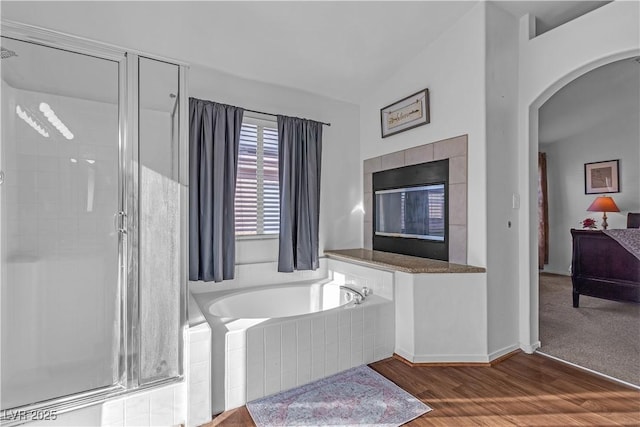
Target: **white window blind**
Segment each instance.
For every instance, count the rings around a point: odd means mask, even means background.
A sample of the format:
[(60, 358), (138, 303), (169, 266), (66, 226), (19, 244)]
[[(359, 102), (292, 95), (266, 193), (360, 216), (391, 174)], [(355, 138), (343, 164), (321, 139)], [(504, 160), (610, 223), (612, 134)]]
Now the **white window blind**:
[(277, 234), (279, 230), (279, 199), (278, 176), (278, 134), (276, 122), (261, 120), (245, 117), (243, 121), (240, 138), (239, 147), (235, 202), (235, 227), (236, 235), (250, 235)]

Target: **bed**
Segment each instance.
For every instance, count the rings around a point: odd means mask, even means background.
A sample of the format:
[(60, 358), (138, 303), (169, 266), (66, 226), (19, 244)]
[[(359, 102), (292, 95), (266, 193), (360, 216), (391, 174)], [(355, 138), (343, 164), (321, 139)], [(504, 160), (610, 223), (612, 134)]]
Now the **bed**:
[[(640, 303), (640, 259), (617, 240), (599, 230), (581, 230), (571, 229), (573, 241), (572, 268), (573, 307), (579, 307), (579, 296), (583, 295), (611, 300)], [(617, 230), (617, 234), (634, 234), (640, 232), (636, 229), (626, 229), (630, 231)]]

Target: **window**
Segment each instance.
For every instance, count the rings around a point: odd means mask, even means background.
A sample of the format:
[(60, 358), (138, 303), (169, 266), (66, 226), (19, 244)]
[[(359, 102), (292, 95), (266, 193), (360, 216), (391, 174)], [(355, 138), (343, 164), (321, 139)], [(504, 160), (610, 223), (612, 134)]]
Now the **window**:
[(245, 117), (243, 121), (240, 138), (239, 147), (235, 202), (235, 229), (236, 235), (253, 235), (278, 234), (279, 228), (278, 130), (276, 122)]

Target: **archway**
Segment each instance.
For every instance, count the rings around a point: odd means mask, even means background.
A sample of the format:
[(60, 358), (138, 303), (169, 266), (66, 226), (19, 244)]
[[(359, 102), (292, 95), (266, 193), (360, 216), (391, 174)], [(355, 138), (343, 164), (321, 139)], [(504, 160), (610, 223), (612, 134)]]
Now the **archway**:
[(537, 169), (538, 135), (538, 110), (550, 97), (569, 82), (601, 66), (640, 55), (639, 5), (634, 2), (612, 2), (592, 12), (540, 37), (531, 37), (534, 19), (528, 16), (522, 18), (520, 29), (519, 88), (519, 131), (520, 151), (518, 160), (520, 181), (519, 188), (521, 200), (518, 229), (519, 233), (519, 334), (520, 348), (530, 354), (539, 347), (539, 317), (537, 249)]
[[(636, 57), (640, 54), (640, 50), (635, 50), (630, 52), (620, 53), (602, 58), (582, 67), (574, 70), (548, 87), (529, 107), (529, 144), (532, 161), (537, 161), (537, 154), (539, 150), (539, 140), (538, 136), (539, 124), (539, 110), (551, 97), (568, 84), (582, 76), (596, 69), (619, 61)], [(530, 281), (532, 336), (535, 342), (539, 342), (539, 272), (537, 258), (530, 265)], [(537, 206), (537, 169), (537, 164), (530, 163), (529, 183), (530, 193), (529, 203), (531, 207)], [(530, 236), (534, 236), (530, 243), (531, 254), (537, 254), (538, 242), (538, 220), (537, 210), (530, 218)]]

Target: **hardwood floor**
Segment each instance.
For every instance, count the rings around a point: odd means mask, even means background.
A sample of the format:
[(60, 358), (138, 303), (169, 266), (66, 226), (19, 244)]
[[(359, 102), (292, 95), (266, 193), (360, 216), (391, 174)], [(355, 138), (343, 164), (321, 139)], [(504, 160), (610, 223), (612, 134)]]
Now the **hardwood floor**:
[[(640, 426), (640, 391), (622, 385), (543, 356), (520, 353), (492, 367), (411, 367), (398, 360), (391, 358), (369, 365), (434, 409), (430, 412), (410, 422), (407, 426), (574, 426)], [(205, 426), (255, 426), (246, 408), (242, 407), (221, 414)]]

